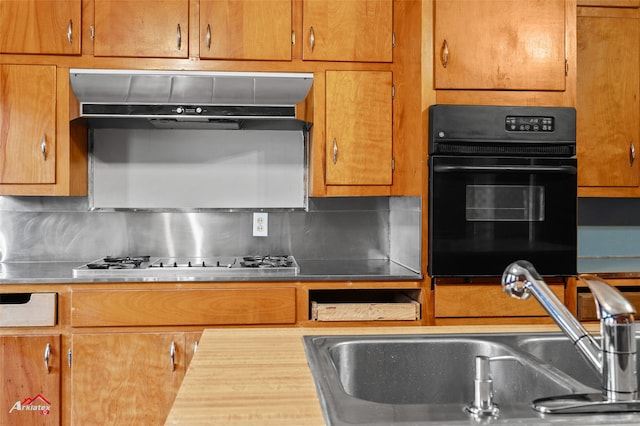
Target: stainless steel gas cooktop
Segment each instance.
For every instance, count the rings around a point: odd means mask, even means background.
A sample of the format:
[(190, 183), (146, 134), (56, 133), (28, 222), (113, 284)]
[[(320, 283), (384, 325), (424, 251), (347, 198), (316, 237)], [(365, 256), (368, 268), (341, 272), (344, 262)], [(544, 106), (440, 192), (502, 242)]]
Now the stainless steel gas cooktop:
[(194, 277), (243, 276), (282, 275), (286, 276), (299, 274), (299, 267), (292, 255), (266, 255), (264, 256), (210, 257), (164, 257), (136, 256), (116, 257), (108, 256), (80, 266), (73, 269), (73, 277)]

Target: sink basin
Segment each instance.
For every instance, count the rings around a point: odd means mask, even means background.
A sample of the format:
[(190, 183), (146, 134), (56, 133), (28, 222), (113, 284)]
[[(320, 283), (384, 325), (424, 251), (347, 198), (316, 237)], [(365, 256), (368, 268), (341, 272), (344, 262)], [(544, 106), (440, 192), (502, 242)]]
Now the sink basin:
[[(304, 336), (305, 349), (326, 422), (330, 425), (365, 424), (468, 424), (478, 421), (494, 424), (549, 424), (560, 422), (567, 424), (639, 424), (640, 414), (572, 415), (543, 415), (531, 408), (531, 402), (537, 398), (578, 393), (599, 393), (599, 379), (566, 337), (558, 333), (533, 334), (519, 333), (514, 334), (436, 335), (334, 336)], [(495, 401), (500, 410), (496, 417), (476, 419), (464, 409), (474, 400), (475, 357), (479, 355), (501, 358), (490, 362)]]

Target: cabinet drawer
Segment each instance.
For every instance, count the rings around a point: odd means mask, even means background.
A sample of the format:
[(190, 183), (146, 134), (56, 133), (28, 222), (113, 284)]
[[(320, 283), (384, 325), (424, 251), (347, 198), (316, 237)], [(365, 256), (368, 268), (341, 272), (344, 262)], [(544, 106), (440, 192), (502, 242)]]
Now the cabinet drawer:
[[(592, 293), (588, 292), (589, 293), (578, 293), (577, 300), (577, 316), (579, 321), (597, 321), (598, 319), (595, 301)], [(627, 292), (622, 288), (618, 287), (623, 293), (624, 297), (628, 299), (631, 304), (635, 307), (638, 312), (640, 312), (640, 291), (631, 291)]]
[[(435, 316), (440, 318), (485, 317), (521, 317), (544, 316), (548, 315), (533, 296), (526, 300), (519, 300), (504, 294), (501, 284), (489, 285), (437, 285), (435, 289)], [(549, 289), (564, 303), (564, 284), (549, 284)]]
[(57, 293), (15, 293), (11, 294), (0, 294), (0, 327), (48, 326), (53, 326), (56, 324), (57, 312)]
[(263, 289), (192, 289), (170, 290), (77, 290), (72, 293), (71, 307), (72, 305), (71, 322), (73, 327), (120, 326), (208, 325), (291, 324), (295, 322), (295, 288), (282, 287)]

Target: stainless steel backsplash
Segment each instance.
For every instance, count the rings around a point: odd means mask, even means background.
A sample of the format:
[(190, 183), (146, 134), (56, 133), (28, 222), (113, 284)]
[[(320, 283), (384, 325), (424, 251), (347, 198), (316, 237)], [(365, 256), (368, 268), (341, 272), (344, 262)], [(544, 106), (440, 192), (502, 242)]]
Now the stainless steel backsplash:
[(368, 197), (310, 198), (308, 211), (269, 212), (268, 221), (268, 237), (252, 237), (252, 212), (164, 212), (120, 211), (111, 212), (89, 211), (87, 197), (16, 197), (2, 196), (0, 200), (0, 262), (75, 261), (89, 261), (108, 255), (195, 256), (201, 257), (252, 254), (291, 254), (298, 259), (379, 259), (388, 258), (420, 272), (421, 197)]

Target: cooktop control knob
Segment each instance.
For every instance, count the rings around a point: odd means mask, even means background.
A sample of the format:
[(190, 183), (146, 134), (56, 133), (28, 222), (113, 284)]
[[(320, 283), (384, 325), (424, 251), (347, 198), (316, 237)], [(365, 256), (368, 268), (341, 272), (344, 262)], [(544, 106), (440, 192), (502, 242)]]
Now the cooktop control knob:
[(202, 107), (196, 107), (195, 110), (196, 114), (201, 114), (203, 111)]
[(176, 109), (176, 113), (178, 114), (182, 114), (184, 112), (184, 108), (180, 106), (179, 105)]

